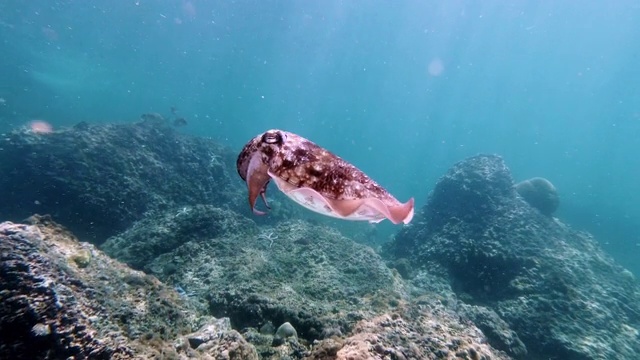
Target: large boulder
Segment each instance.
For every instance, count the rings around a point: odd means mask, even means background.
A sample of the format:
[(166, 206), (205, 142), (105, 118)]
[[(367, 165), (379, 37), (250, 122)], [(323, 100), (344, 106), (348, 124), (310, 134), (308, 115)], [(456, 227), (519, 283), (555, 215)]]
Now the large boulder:
[(441, 178), (431, 194), (428, 202), (411, 225), (402, 229), (388, 249), (394, 263), (405, 263), (404, 268), (414, 269), (406, 275), (410, 277), (420, 269), (442, 269), (454, 292), (463, 304), (457, 308), (460, 314), (473, 321), (485, 332), (491, 344), (517, 358), (610, 359), (632, 359), (640, 352), (640, 287), (630, 272), (617, 265), (588, 234), (575, 231), (559, 221), (544, 215), (516, 194), (510, 172), (500, 157), (479, 155), (458, 163)]

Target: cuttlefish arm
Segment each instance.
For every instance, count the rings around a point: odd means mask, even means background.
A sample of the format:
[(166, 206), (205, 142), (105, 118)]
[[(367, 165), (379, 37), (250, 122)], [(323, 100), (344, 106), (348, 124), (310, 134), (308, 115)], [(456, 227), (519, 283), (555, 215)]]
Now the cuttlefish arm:
[(268, 169), (267, 165), (263, 163), (259, 154), (252, 157), (247, 168), (246, 181), (249, 192), (249, 204), (254, 214), (259, 215), (263, 215), (266, 213), (255, 208), (256, 202), (259, 195), (261, 197), (267, 209), (270, 209), (265, 197), (267, 186), (271, 178), (268, 173)]

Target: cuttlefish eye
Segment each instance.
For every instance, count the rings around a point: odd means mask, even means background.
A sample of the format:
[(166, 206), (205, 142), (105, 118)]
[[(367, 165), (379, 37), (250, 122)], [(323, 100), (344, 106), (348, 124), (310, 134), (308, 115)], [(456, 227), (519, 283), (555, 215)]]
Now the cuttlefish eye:
[(263, 143), (270, 144), (275, 144), (279, 145), (283, 143), (284, 141), (283, 134), (279, 131), (269, 131), (264, 133), (261, 140)]

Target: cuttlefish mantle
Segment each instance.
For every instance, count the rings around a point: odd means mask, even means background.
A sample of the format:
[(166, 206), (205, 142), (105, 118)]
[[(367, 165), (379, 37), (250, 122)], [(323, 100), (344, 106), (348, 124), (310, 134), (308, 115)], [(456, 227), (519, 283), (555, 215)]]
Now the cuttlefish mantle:
[(255, 214), (261, 215), (265, 213), (255, 208), (258, 195), (262, 198), (265, 206), (270, 209), (265, 197), (267, 186), (270, 181), (274, 182), (280, 191), (299, 204), (311, 210), (324, 215), (347, 220), (367, 221), (376, 223), (388, 218), (394, 224), (402, 223), (406, 224), (411, 221), (414, 213), (414, 198), (409, 199), (406, 203), (401, 203), (385, 189), (356, 167), (325, 149), (302, 137), (290, 132), (273, 129), (257, 136), (246, 144), (237, 159), (237, 169), (240, 176), (246, 183), (249, 191), (249, 205)]

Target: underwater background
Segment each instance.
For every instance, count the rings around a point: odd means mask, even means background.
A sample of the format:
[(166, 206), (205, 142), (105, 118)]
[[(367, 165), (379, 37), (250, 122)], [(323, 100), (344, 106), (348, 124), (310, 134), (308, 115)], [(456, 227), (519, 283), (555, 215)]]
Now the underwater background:
[[(171, 107), (189, 123), (181, 132), (213, 138), (238, 151), (252, 136), (274, 127), (301, 134), (351, 162), (382, 184), (403, 202), (413, 195), (420, 209), (438, 178), (454, 163), (477, 153), (501, 154), (517, 181), (537, 176), (548, 178), (558, 189), (562, 201), (557, 216), (570, 225), (593, 233), (606, 251), (632, 272), (640, 275), (640, 215), (638, 183), (640, 179), (640, 42), (640, 4), (635, 1), (596, 2), (504, 1), (155, 1), (147, 0), (97, 1), (0, 1), (0, 134), (38, 119), (59, 128), (85, 121), (93, 123), (130, 122), (151, 111), (170, 116)], [(382, 229), (391, 235), (397, 228), (382, 224)]]

